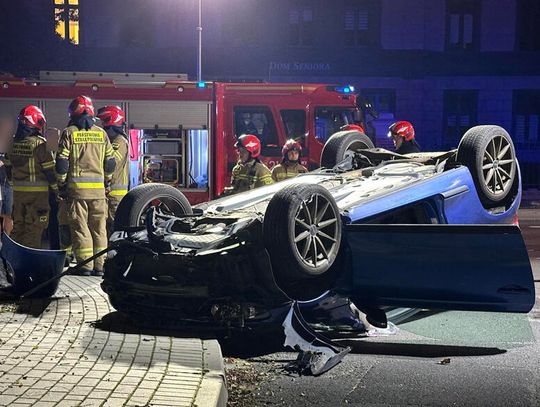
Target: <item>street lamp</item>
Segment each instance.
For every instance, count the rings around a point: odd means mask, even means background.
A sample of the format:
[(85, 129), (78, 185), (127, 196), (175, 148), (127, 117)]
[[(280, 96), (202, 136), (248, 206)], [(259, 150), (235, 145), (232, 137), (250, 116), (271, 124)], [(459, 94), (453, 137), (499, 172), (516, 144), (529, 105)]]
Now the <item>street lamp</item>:
[(202, 81), (202, 0), (198, 0), (198, 26), (195, 28), (198, 33), (198, 43), (197, 64), (197, 81), (200, 82)]

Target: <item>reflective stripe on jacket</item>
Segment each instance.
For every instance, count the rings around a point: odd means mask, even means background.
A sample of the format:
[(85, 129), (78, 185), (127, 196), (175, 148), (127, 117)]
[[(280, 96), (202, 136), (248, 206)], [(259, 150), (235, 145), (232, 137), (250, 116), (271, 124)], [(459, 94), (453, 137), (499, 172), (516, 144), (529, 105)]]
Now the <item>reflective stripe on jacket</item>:
[(292, 164), (286, 161), (273, 167), (272, 172), (272, 179), (276, 182), (295, 177), (300, 174), (308, 172), (307, 168), (300, 163), (296, 163)]
[(236, 166), (233, 168), (232, 173), (231, 184), (233, 193), (246, 191), (255, 188), (273, 183), (270, 170), (262, 163), (255, 160), (251, 160), (246, 163), (238, 162)]
[(105, 173), (105, 165), (106, 161), (113, 158), (113, 149), (106, 133), (102, 128), (95, 125), (90, 130), (80, 130), (75, 126), (69, 126), (63, 130), (59, 142), (58, 155), (57, 160), (65, 159), (69, 161), (69, 168), (66, 174), (58, 174), (59, 181), (63, 182), (67, 182), (68, 194), (71, 198), (88, 199), (105, 198), (105, 188), (104, 181), (110, 179), (112, 173)]
[(11, 167), (11, 180), (13, 184), (13, 190), (19, 192), (48, 192), (49, 188), (57, 191), (57, 186), (54, 173), (55, 161), (54, 154), (46, 149), (46, 139), (38, 135), (34, 135), (19, 139), (13, 139), (5, 159), (5, 165)]
[(122, 197), (127, 194), (129, 181), (129, 164), (128, 143), (126, 139), (123, 135), (117, 135), (115, 138), (110, 140), (112, 145), (114, 158), (116, 162), (116, 166), (111, 179), (109, 196)]

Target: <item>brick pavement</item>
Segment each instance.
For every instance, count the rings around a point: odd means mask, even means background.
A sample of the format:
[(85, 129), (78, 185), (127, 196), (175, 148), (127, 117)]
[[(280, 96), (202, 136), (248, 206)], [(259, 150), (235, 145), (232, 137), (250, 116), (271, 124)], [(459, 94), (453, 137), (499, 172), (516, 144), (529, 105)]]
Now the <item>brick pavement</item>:
[(28, 300), (15, 305), (3, 304), (0, 309), (0, 405), (23, 406), (202, 406), (225, 405), (227, 396), (221, 352), (217, 341), (150, 334), (136, 330), (115, 313), (99, 286), (100, 278), (69, 276), (63, 278), (56, 296), (51, 300)]

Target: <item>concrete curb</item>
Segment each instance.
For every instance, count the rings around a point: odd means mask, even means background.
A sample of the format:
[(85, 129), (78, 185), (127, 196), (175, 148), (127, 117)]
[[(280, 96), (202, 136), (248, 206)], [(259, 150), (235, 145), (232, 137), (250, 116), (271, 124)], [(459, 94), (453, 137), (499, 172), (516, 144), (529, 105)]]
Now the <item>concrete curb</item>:
[(194, 405), (200, 407), (212, 406), (225, 407), (227, 404), (228, 395), (222, 354), (220, 346), (217, 340), (203, 340), (204, 357), (204, 364), (206, 371), (201, 382), (200, 388), (196, 395)]

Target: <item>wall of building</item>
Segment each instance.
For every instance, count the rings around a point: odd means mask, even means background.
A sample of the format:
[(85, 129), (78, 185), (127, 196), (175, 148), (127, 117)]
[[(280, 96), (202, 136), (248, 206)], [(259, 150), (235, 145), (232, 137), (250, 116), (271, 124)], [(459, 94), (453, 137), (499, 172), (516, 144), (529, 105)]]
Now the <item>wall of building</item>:
[[(438, 149), (444, 146), (444, 95), (447, 90), (469, 90), (477, 92), (476, 122), (498, 124), (513, 132), (514, 93), (517, 89), (540, 90), (540, 51), (516, 51), (519, 0), (471, 0), (479, 6), (478, 31), (478, 44), (471, 49), (448, 49), (447, 40), (448, 0), (359, 0), (355, 4), (368, 6), (375, 14), (370, 16), (370, 23), (377, 31), (366, 46), (345, 46), (344, 41), (344, 16), (347, 0), (203, 0), (203, 78), (210, 80), (255, 80), (299, 82), (351, 83), (364, 90), (380, 90), (395, 95), (394, 112), (385, 112), (385, 120), (406, 119), (414, 122), (420, 142), (425, 149)], [(51, 51), (36, 59), (0, 57), (0, 71), (53, 70), (144, 72), (187, 72), (193, 79), (196, 73), (198, 0), (130, 0), (128, 9), (124, 0), (80, 1), (81, 46), (77, 47), (49, 47), (38, 38), (30, 38), (33, 49), (43, 48)], [(299, 6), (311, 8), (313, 45), (290, 45), (290, 12)], [(35, 2), (13, 2), (0, 16), (1, 45), (8, 46), (10, 14), (17, 15), (24, 9), (31, 13), (31, 21), (51, 22), (52, 12), (45, 12), (43, 7), (30, 7)], [(526, 162), (540, 164), (540, 145), (532, 143), (519, 147)]]

